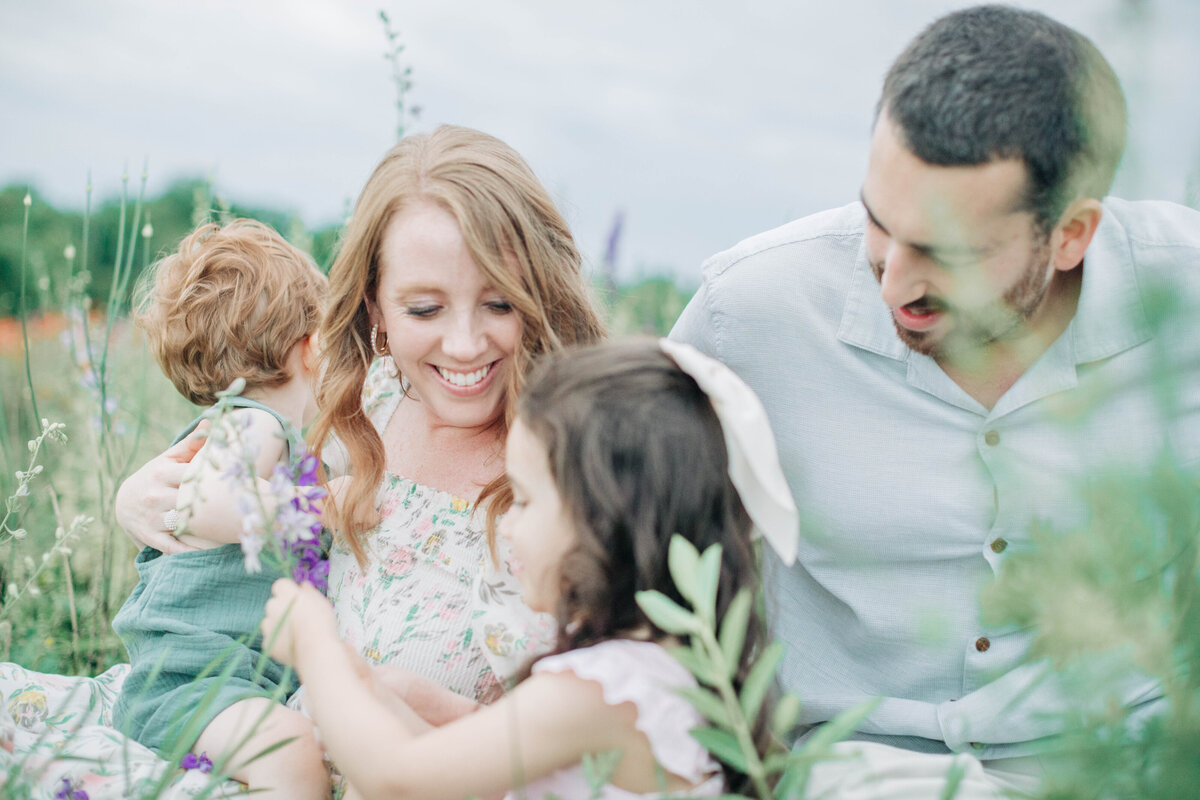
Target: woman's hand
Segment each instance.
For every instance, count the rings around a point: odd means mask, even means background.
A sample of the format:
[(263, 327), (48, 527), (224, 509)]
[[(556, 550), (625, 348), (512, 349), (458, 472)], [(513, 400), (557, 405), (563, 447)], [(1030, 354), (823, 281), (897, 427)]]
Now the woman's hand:
[(387, 707), (392, 708), (397, 700), (425, 721), (435, 727), (445, 725), (474, 711), (480, 707), (478, 703), (453, 691), (430, 679), (403, 668), (390, 665), (379, 665), (371, 669), (371, 680), (376, 693)]
[(304, 653), (321, 646), (335, 645), (338, 640), (336, 621), (332, 607), (326, 598), (310, 584), (299, 585), (290, 579), (282, 578), (273, 583), (271, 599), (267, 602), (261, 628), (268, 655), (283, 663), (299, 668), (297, 661)]
[(183, 440), (149, 461), (124, 481), (118, 490), (114, 507), (118, 524), (137, 545), (153, 547), (166, 555), (197, 549), (176, 539), (167, 528), (165, 519), (167, 512), (176, 509), (178, 489), (188, 470), (190, 463), (205, 442), (208, 423), (204, 424)]

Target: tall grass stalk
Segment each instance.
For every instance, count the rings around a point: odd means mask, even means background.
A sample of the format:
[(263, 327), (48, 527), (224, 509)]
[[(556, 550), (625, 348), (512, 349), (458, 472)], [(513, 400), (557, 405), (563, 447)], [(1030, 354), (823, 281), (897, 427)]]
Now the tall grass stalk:
[(32, 203), (31, 192), (27, 190), (24, 200), (24, 216), (22, 234), (21, 263), (21, 271), (18, 306), (24, 350), (25, 369), (34, 420), (41, 419), (34, 390), (30, 357), (26, 301), (28, 232), (30, 212)]

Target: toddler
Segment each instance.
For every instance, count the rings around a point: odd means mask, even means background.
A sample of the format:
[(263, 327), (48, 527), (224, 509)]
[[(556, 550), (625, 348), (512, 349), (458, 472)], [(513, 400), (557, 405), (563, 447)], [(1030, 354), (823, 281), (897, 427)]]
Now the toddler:
[(300, 429), (317, 413), (313, 387), (320, 303), (328, 283), (309, 258), (264, 224), (240, 219), (221, 227), (209, 223), (185, 238), (177, 252), (160, 261), (142, 286), (136, 317), (162, 370), (182, 394), (195, 405), (209, 405), (239, 377), (246, 386), (223, 423), (239, 434), (222, 447), (211, 441), (197, 454), (195, 478), (181, 486), (178, 512), (170, 512), (164, 524), (195, 550), (169, 555), (144, 547), (136, 561), (140, 581), (112, 623), (128, 650), (132, 668), (114, 709), (115, 724), (130, 736), (169, 759), (206, 752), (228, 774), (245, 783), (261, 798), (325, 798), (329, 792), (329, 776), (308, 719), (278, 702), (292, 687), (283, 666), (263, 655), (257, 628), (272, 582), (281, 574), (268, 566), (249, 574), (238, 539), (243, 530), (226, 474), (235, 463), (252, 456), (257, 477), (268, 478), (277, 464), (300, 457)]

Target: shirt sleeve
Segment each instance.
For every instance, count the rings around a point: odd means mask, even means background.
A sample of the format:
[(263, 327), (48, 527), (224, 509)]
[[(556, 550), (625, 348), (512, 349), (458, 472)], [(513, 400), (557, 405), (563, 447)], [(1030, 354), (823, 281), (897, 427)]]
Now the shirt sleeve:
[(711, 279), (706, 278), (679, 317), (669, 334), (670, 339), (689, 344), (709, 356), (720, 359), (717, 340), (717, 333), (712, 305), (713, 295), (713, 285)]

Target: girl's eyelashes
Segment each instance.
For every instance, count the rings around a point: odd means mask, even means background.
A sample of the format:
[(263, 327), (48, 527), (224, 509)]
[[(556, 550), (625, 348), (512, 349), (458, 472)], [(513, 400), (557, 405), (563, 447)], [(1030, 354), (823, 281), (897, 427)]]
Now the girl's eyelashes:
[(429, 306), (412, 306), (404, 309), (404, 313), (409, 316), (419, 318), (430, 318), (436, 314), (440, 307), (431, 305)]
[(505, 300), (495, 300), (487, 303), (487, 307), (498, 314), (505, 314), (510, 313), (513, 309), (512, 304)]

